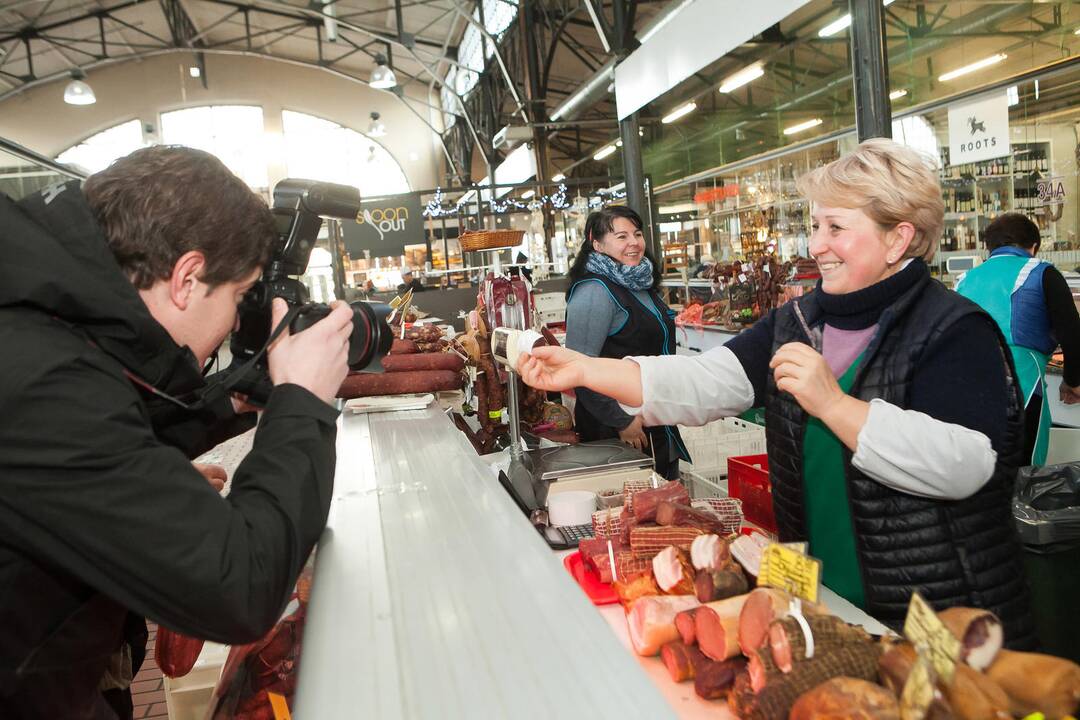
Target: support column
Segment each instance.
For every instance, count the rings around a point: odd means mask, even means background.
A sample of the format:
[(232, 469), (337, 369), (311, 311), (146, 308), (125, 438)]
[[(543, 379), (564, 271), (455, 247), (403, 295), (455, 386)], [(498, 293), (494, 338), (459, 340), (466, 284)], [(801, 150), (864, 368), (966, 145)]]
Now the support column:
[[(644, 230), (646, 246), (657, 261), (661, 261), (662, 253), (658, 236), (651, 221), (650, 202), (646, 190), (642, 158), (639, 118), (637, 111), (619, 122), (621, 142), (627, 205), (638, 213), (645, 222)], [(628, 54), (633, 35), (630, 17), (634, 13), (627, 5), (631, 0), (614, 0), (614, 45), (621, 61)]]
[(850, 31), (855, 98), (856, 122), (859, 141), (876, 137), (891, 138), (891, 103), (889, 97), (888, 67), (884, 23), (884, 10), (880, 0), (848, 0), (852, 21)]

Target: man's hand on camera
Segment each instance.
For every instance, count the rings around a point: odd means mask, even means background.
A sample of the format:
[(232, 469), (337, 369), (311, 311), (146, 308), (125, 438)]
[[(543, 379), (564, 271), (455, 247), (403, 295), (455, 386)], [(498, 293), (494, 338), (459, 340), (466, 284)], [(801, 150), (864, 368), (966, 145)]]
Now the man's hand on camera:
[[(353, 328), (353, 310), (345, 303), (339, 301), (331, 304), (332, 312), (314, 325), (295, 335), (286, 328), (270, 347), (268, 352), (269, 372), (274, 385), (290, 383), (303, 387), (327, 403), (332, 403), (348, 371), (347, 362), (350, 336)], [(275, 297), (272, 307), (272, 327), (276, 328), (287, 313), (288, 307), (283, 299)]]

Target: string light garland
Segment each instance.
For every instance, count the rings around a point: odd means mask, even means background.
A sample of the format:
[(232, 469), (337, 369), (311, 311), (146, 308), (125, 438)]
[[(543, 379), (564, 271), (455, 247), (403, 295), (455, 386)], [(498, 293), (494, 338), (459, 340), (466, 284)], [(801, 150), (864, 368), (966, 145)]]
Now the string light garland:
[[(490, 214), (504, 214), (516, 210), (531, 210), (548, 206), (561, 210), (571, 208), (571, 203), (567, 197), (567, 185), (560, 183), (556, 191), (550, 195), (537, 196), (526, 201), (511, 198), (504, 200), (492, 199), (487, 202)], [(422, 213), (427, 217), (436, 218), (458, 215), (469, 201), (472, 192), (480, 191), (478, 187), (453, 204), (444, 204), (444, 195), (441, 187), (436, 189), (433, 197), (426, 205)], [(590, 208), (598, 207), (605, 202), (603, 198), (593, 196), (589, 201)], [(625, 192), (611, 192), (611, 199), (618, 199), (626, 196)]]

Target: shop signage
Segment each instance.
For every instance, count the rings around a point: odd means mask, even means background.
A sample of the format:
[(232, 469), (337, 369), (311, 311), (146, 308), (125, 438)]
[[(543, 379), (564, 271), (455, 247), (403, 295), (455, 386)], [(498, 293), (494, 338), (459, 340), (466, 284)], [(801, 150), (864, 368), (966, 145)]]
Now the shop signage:
[(366, 249), (373, 256), (395, 256), (403, 254), (405, 245), (425, 244), (424, 221), (419, 193), (410, 193), (362, 203), (355, 222), (342, 221), (343, 234), (347, 251), (353, 257), (363, 257)]
[(1063, 205), (1066, 200), (1066, 192), (1064, 184), (1065, 177), (1052, 177), (1041, 179), (1037, 181), (1037, 193), (1039, 205), (1050, 206)]
[(976, 100), (950, 106), (948, 114), (950, 158), (950, 165), (976, 162), (1011, 155), (1009, 133), (1008, 102), (1007, 92), (1003, 92), (983, 96)]
[(729, 198), (737, 197), (739, 193), (739, 184), (730, 184), (723, 186), (699, 191), (694, 196), (694, 203), (699, 204), (707, 204), (711, 202), (719, 202)]

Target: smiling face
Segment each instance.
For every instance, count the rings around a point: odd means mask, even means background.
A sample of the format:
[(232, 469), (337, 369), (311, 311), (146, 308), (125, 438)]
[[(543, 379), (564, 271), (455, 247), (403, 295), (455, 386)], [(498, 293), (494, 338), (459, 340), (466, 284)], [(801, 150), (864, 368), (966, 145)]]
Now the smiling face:
[(593, 250), (604, 253), (624, 265), (635, 266), (641, 262), (644, 256), (644, 232), (630, 220), (623, 217), (616, 217), (612, 223), (612, 231), (604, 234), (600, 239), (593, 238)]
[(809, 247), (810, 253), (817, 262), (822, 278), (822, 289), (829, 294), (844, 294), (861, 290), (886, 278), (898, 271), (901, 259), (914, 234), (914, 227), (909, 223), (901, 223), (895, 228), (885, 231), (860, 209), (855, 209), (815, 205), (813, 212), (813, 232)]

